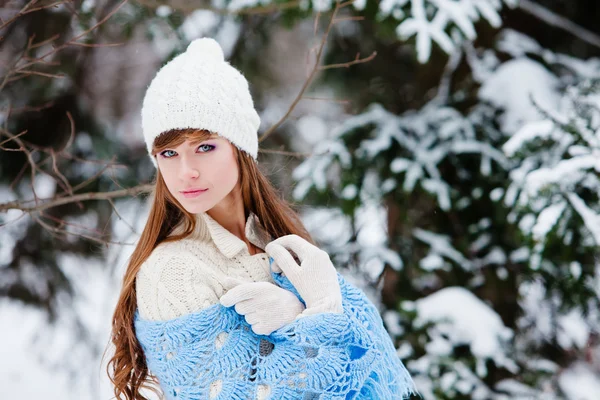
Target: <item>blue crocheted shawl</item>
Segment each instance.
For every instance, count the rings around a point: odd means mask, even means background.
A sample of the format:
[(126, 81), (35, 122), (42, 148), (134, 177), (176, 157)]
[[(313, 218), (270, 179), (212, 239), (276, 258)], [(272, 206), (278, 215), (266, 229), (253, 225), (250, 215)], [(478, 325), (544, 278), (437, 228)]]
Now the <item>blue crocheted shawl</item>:
[[(271, 399), (275, 400), (342, 399), (368, 399), (389, 400), (404, 399), (417, 392), (408, 372), (396, 353), (392, 340), (383, 325), (379, 312), (362, 291), (350, 284), (338, 272), (338, 278), (343, 298), (344, 314), (324, 313), (307, 316), (294, 321), (267, 335), (256, 335), (242, 315), (237, 314), (234, 308), (216, 304), (197, 312), (165, 321), (142, 320), (136, 310), (134, 322), (135, 332), (144, 352), (149, 370), (157, 378), (167, 399)], [(292, 292), (304, 303), (301, 297), (287, 278), (281, 274), (271, 272), (278, 285)], [(218, 345), (217, 336), (226, 340)], [(259, 390), (264, 395), (266, 389), (268, 396), (257, 396)]]

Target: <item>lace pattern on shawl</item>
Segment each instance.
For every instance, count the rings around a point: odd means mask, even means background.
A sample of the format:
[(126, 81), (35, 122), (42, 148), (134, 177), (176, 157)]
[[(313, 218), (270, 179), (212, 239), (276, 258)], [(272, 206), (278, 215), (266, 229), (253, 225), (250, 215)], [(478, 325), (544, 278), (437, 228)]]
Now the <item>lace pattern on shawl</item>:
[[(413, 381), (399, 358), (377, 310), (362, 291), (351, 285), (338, 273), (343, 300), (344, 314), (324, 313), (301, 318), (267, 335), (256, 335), (242, 316), (236, 313), (233, 307), (228, 308), (216, 304), (200, 311), (166, 321), (142, 320), (136, 311), (134, 322), (137, 336), (144, 351), (149, 369), (158, 379), (167, 399), (274, 399), (380, 399), (403, 399), (415, 392)], [(288, 279), (280, 274), (273, 273), (274, 281), (303, 300)]]

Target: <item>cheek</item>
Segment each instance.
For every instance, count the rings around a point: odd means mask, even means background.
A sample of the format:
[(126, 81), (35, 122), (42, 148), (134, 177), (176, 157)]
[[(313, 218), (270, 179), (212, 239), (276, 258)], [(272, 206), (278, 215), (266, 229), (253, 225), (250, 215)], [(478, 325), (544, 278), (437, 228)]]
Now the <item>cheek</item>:
[(237, 165), (234, 158), (230, 155), (225, 155), (222, 157), (220, 157), (212, 163), (211, 162), (211, 167), (213, 171), (213, 183), (224, 188), (225, 189), (229, 190), (237, 183), (238, 177), (238, 172)]
[(174, 172), (172, 168), (167, 168), (169, 167), (161, 166), (160, 169), (161, 175), (164, 181), (166, 186), (169, 190), (172, 193), (175, 186), (175, 178), (176, 174)]

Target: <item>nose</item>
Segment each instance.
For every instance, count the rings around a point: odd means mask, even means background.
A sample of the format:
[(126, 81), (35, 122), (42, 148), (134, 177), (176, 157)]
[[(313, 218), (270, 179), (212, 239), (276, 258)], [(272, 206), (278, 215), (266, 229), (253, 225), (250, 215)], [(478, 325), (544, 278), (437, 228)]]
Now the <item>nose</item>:
[(198, 166), (194, 165), (193, 160), (192, 160), (188, 158), (182, 157), (182, 166), (181, 164), (182, 172), (182, 177), (186, 179), (194, 179), (198, 178), (199, 174)]

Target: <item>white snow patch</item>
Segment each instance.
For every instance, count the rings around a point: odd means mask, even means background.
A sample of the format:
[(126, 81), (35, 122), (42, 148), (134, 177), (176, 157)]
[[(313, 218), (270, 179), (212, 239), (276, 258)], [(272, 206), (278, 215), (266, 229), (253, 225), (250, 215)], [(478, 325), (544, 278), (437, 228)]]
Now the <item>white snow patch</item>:
[(490, 102), (496, 106), (506, 110), (501, 120), (501, 127), (504, 132), (511, 134), (516, 132), (525, 122), (541, 120), (543, 117), (535, 107), (530, 97), (544, 109), (557, 110), (560, 100), (556, 91), (559, 83), (558, 79), (540, 64), (529, 59), (522, 58), (508, 61), (501, 65), (481, 87), (479, 93), (480, 99)]

